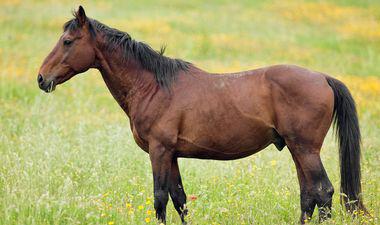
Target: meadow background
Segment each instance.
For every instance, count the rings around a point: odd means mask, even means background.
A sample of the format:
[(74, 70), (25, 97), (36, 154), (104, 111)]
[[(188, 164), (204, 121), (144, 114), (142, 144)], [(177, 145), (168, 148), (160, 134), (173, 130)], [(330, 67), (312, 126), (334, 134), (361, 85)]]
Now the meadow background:
[[(380, 153), (380, 1), (371, 0), (299, 1), (255, 1), (251, 0), (231, 1), (223, 0), (205, 1), (201, 0), (181, 1), (168, 0), (160, 1), (29, 1), (0, 0), (0, 224), (154, 224), (151, 168), (148, 156), (134, 144), (127, 118), (109, 93), (97, 71), (89, 71), (60, 86), (50, 95), (38, 90), (36, 79), (38, 68), (61, 34), (63, 23), (71, 18), (71, 11), (81, 4), (85, 7), (87, 15), (131, 34), (135, 39), (144, 41), (157, 49), (163, 44), (167, 44), (167, 55), (185, 59), (206, 70), (213, 72), (231, 72), (280, 63), (296, 64), (327, 73), (344, 81), (352, 92), (357, 102), (362, 132), (362, 181), (365, 204), (375, 218), (361, 218), (361, 222), (367, 224), (379, 224), (380, 175), (379, 171)], [(287, 149), (279, 152), (272, 146), (263, 151), (246, 159), (225, 162), (185, 159), (179, 160), (186, 193), (193, 198), (189, 203), (189, 224), (297, 224), (300, 212), (298, 183), (294, 164)], [(333, 201), (333, 218), (324, 224), (358, 224), (359, 220), (346, 215), (339, 204), (339, 184), (338, 149), (331, 131), (323, 145), (322, 156), (325, 167), (336, 191)], [(170, 201), (168, 207), (168, 224), (179, 224), (180, 220)], [(317, 223), (316, 215), (311, 223)]]

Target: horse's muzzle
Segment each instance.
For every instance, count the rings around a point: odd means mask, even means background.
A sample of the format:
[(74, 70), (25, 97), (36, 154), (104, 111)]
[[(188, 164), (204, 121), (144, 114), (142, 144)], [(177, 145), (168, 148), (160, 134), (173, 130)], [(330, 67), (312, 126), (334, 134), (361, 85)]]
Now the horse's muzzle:
[(40, 73), (37, 77), (37, 81), (40, 89), (46, 91), (44, 92), (48, 93), (52, 92), (55, 88), (55, 85), (53, 80), (49, 81), (45, 80), (41, 74)]

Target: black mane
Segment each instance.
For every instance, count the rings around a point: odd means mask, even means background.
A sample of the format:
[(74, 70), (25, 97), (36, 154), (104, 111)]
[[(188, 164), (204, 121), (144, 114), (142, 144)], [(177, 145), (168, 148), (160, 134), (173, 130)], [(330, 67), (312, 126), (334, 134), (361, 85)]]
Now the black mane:
[[(131, 38), (129, 34), (107, 26), (93, 19), (88, 18), (89, 30), (94, 37), (99, 33), (103, 34), (106, 40), (106, 46), (110, 52), (120, 48), (126, 61), (130, 57), (132, 57), (141, 63), (141, 66), (145, 69), (153, 73), (156, 81), (160, 87), (169, 88), (172, 82), (174, 81), (180, 70), (188, 70), (191, 64), (180, 59), (174, 59), (164, 56), (165, 47), (163, 47), (158, 51), (154, 50), (148, 45), (142, 42), (137, 41)], [(75, 18), (64, 24), (64, 31), (72, 31), (77, 29), (80, 27), (77, 19)]]

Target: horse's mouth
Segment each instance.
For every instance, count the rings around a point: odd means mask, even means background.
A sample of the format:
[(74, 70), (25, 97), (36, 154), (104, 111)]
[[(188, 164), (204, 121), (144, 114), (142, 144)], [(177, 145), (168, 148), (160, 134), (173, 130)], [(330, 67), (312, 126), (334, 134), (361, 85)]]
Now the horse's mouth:
[(51, 81), (45, 90), (46, 93), (49, 93), (55, 90), (55, 86), (54, 81)]

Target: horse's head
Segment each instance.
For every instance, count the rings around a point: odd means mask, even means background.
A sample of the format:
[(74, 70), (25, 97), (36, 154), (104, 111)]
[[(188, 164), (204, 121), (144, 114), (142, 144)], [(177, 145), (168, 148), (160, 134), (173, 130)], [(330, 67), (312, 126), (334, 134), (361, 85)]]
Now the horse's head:
[(54, 48), (44, 61), (39, 71), (37, 79), (39, 87), (46, 92), (50, 92), (54, 90), (56, 85), (63, 83), (75, 75), (87, 71), (89, 68), (94, 67), (95, 61), (95, 39), (92, 34), (90, 28), (90, 22), (86, 15), (82, 6), (80, 6), (77, 12), (73, 13), (76, 17), (65, 24), (64, 31), (58, 42)]

